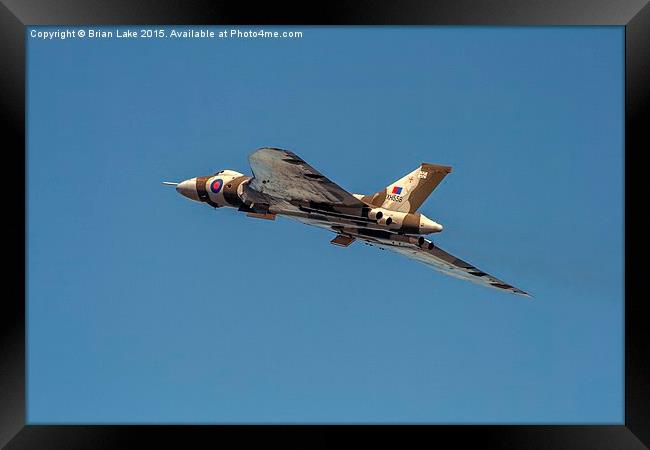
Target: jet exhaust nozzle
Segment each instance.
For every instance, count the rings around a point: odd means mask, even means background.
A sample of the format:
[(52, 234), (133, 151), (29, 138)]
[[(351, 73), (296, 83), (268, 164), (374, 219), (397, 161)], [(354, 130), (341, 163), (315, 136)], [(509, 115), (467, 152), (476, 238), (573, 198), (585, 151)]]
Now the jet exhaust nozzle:
[(421, 235), (417, 240), (418, 244), (421, 248), (425, 248), (431, 250), (435, 247), (434, 246), (433, 242), (429, 241), (423, 237)]
[(382, 219), (383, 215), (383, 213), (380, 208), (373, 208), (375, 209), (371, 209), (368, 213), (368, 217), (369, 219), (378, 221)]

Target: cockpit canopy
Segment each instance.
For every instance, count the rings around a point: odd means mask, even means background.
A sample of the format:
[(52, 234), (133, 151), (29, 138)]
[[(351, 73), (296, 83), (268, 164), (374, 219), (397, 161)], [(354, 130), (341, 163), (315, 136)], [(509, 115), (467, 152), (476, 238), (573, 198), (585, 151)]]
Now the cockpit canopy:
[(242, 176), (243, 174), (232, 170), (226, 169), (227, 170), (222, 170), (218, 172), (211, 176), (223, 175), (221, 176), (230, 176), (235, 177)]

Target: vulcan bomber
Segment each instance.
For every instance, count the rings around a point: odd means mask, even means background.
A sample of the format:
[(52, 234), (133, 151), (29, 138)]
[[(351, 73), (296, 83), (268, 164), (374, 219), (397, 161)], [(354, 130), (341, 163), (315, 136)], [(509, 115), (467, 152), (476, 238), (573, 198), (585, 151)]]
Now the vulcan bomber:
[(279, 215), (331, 231), (336, 235), (330, 243), (342, 247), (347, 247), (358, 241), (407, 256), (448, 275), (507, 292), (530, 297), (528, 293), (509, 284), (446, 252), (426, 236), (444, 231), (442, 225), (417, 211), (432, 192), (452, 170), (450, 166), (422, 163), (414, 170), (376, 193), (367, 195), (350, 193), (329, 179), (293, 152), (277, 148), (265, 147), (255, 151), (249, 157), (252, 177), (233, 170), (222, 170), (212, 175), (194, 177), (181, 182), (162, 182), (175, 187), (177, 192), (191, 200), (216, 208), (234, 208), (252, 218), (275, 220)]

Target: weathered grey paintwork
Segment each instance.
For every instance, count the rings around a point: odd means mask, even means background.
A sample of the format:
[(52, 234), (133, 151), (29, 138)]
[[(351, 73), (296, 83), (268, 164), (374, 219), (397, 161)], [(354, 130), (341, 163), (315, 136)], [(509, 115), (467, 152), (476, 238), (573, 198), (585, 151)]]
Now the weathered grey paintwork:
[(247, 213), (249, 217), (273, 220), (279, 215), (333, 231), (338, 235), (330, 242), (338, 246), (347, 247), (357, 240), (402, 254), (449, 275), (493, 288), (525, 296), (529, 294), (490, 275), (439, 248), (423, 235), (442, 231), (442, 226), (416, 211), (452, 169), (448, 166), (424, 163), (383, 190), (371, 195), (351, 194), (319, 172), (291, 151), (266, 147), (253, 152), (248, 159), (254, 176), (250, 177), (231, 170), (221, 171), (211, 176), (194, 177), (175, 186), (179, 193), (195, 201), (206, 203), (216, 208), (231, 207)]

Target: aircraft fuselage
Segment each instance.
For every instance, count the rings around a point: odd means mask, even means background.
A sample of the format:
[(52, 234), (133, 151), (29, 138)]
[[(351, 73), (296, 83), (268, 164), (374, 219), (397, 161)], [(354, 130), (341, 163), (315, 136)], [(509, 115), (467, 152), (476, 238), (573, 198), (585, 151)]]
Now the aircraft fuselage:
[(273, 220), (276, 215), (288, 216), (306, 223), (334, 230), (344, 234), (353, 235), (361, 234), (379, 239), (391, 239), (395, 235), (413, 235), (418, 236), (442, 231), (442, 226), (420, 213), (414, 213), (395, 211), (375, 206), (364, 200), (366, 196), (359, 194), (352, 194), (367, 206), (359, 207), (334, 206), (327, 204), (301, 200), (277, 202), (271, 203), (265, 195), (248, 187), (252, 177), (230, 170), (224, 170), (214, 175), (194, 177), (180, 183), (175, 187), (178, 192), (191, 200), (207, 204), (215, 208), (225, 207), (238, 209), (251, 217)]

